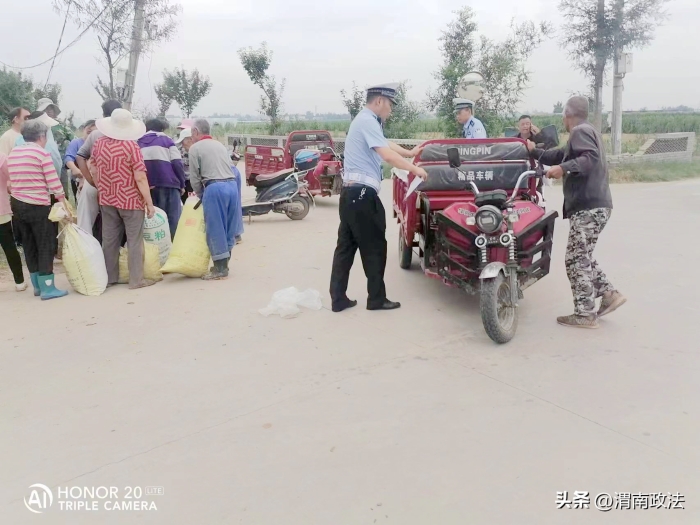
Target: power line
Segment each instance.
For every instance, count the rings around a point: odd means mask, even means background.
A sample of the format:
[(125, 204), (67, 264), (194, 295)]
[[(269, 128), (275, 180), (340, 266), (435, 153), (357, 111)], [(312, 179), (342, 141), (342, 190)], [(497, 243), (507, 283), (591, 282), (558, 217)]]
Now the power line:
[(62, 29), (56, 49), (46, 81), (45, 88), (46, 89), (49, 83), (50, 79), (54, 66), (56, 58), (58, 54), (66, 26), (69, 13), (72, 2), (72, 0), (69, 0), (67, 7), (63, 25)]
[[(76, 38), (62, 49), (56, 52), (55, 55), (40, 63), (30, 66), (23, 67), (13, 66), (2, 61), (0, 63), (1, 64), (12, 69), (23, 70), (32, 69), (47, 64), (63, 53), (78, 42), (92, 27), (97, 21), (112, 4), (112, 2), (107, 3), (103, 9), (87, 26)], [(126, 0), (121, 6), (125, 5), (134, 0)]]

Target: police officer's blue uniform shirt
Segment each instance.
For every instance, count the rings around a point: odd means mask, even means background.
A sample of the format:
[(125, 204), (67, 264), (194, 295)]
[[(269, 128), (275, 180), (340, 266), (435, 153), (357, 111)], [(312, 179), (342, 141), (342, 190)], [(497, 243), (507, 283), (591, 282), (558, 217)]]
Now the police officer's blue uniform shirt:
[[(388, 147), (388, 141), (384, 136), (382, 127), (376, 114), (365, 107), (355, 118), (352, 122), (345, 141), (344, 160), (344, 166), (345, 180), (363, 183), (372, 187), (378, 192), (382, 182), (381, 158), (374, 148)], [(363, 176), (368, 178), (362, 181)]]
[(481, 121), (475, 118), (476, 117), (471, 117), (469, 121), (464, 125), (463, 130), (463, 137), (469, 139), (483, 139), (488, 138), (485, 128)]

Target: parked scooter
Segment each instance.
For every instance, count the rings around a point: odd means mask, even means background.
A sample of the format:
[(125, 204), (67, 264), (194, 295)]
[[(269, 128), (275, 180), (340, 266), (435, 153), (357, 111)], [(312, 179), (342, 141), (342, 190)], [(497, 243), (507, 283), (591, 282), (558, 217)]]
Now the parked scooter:
[(243, 203), (242, 209), (243, 215), (249, 217), (266, 214), (270, 212), (283, 213), (293, 220), (301, 220), (306, 217), (312, 205), (315, 206), (314, 198), (308, 189), (308, 183), (304, 180), (310, 170), (296, 171), (292, 168), (265, 175), (258, 175), (253, 182), (256, 189), (256, 195), (254, 203)]

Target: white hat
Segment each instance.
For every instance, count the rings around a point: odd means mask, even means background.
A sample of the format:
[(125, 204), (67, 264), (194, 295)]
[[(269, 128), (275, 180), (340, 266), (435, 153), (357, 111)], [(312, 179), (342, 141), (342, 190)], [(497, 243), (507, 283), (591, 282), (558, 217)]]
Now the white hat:
[(35, 119), (32, 119), (38, 121), (44, 124), (50, 129), (59, 124), (59, 122), (54, 119), (50, 117), (45, 113), (42, 113), (41, 116), (40, 116)]
[(178, 140), (177, 139), (176, 144), (180, 144), (183, 140), (187, 138), (191, 138), (192, 135), (191, 128), (185, 128), (181, 130)]
[(455, 98), (454, 97), (453, 102), (455, 109), (455, 111), (459, 111), (463, 109), (472, 109), (474, 105), (474, 102), (468, 99), (462, 98)]
[(374, 86), (367, 89), (367, 95), (377, 95), (385, 97), (389, 99), (393, 103), (395, 103), (397, 94), (400, 84), (398, 83), (388, 83)]
[(143, 136), (146, 132), (146, 127), (143, 122), (133, 119), (132, 114), (127, 110), (122, 108), (118, 108), (113, 111), (111, 117), (101, 118), (96, 121), (96, 126), (98, 130), (108, 137), (118, 140), (136, 140)]
[(47, 107), (53, 106), (55, 109), (56, 115), (59, 115), (61, 113), (60, 109), (51, 99), (47, 98), (43, 98), (38, 100), (37, 105), (37, 111), (46, 111)]

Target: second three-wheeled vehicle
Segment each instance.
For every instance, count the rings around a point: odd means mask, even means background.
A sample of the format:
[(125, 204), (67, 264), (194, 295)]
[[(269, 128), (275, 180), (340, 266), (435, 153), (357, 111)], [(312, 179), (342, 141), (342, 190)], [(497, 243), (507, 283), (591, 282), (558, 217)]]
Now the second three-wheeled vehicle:
[[(335, 153), (333, 140), (329, 131), (312, 130), (314, 131), (295, 131), (290, 133), (286, 139), (284, 147), (251, 145), (247, 146), (245, 150), (245, 157), (246, 179), (248, 185), (254, 185), (257, 178), (272, 176), (290, 170), (307, 171), (305, 178), (308, 192), (315, 197), (336, 195), (340, 193), (343, 184), (342, 177), (342, 158)], [(312, 167), (304, 167), (299, 164), (309, 165), (309, 152), (315, 152), (319, 155)], [(300, 161), (299, 156), (304, 156), (306, 160)]]
[(425, 142), (423, 152), (413, 160), (427, 171), (428, 178), (409, 193), (412, 177), (395, 170), (393, 176), (394, 216), (400, 224), (398, 245), (401, 268), (409, 269), (416, 248), (424, 274), (473, 294), (479, 294), (481, 315), (486, 334), (496, 343), (507, 343), (515, 335), (518, 319), (518, 303), (525, 289), (549, 273), (556, 211), (545, 212), (536, 191), (536, 179), (544, 174), (530, 159), (525, 142), (519, 139), (444, 139)]

